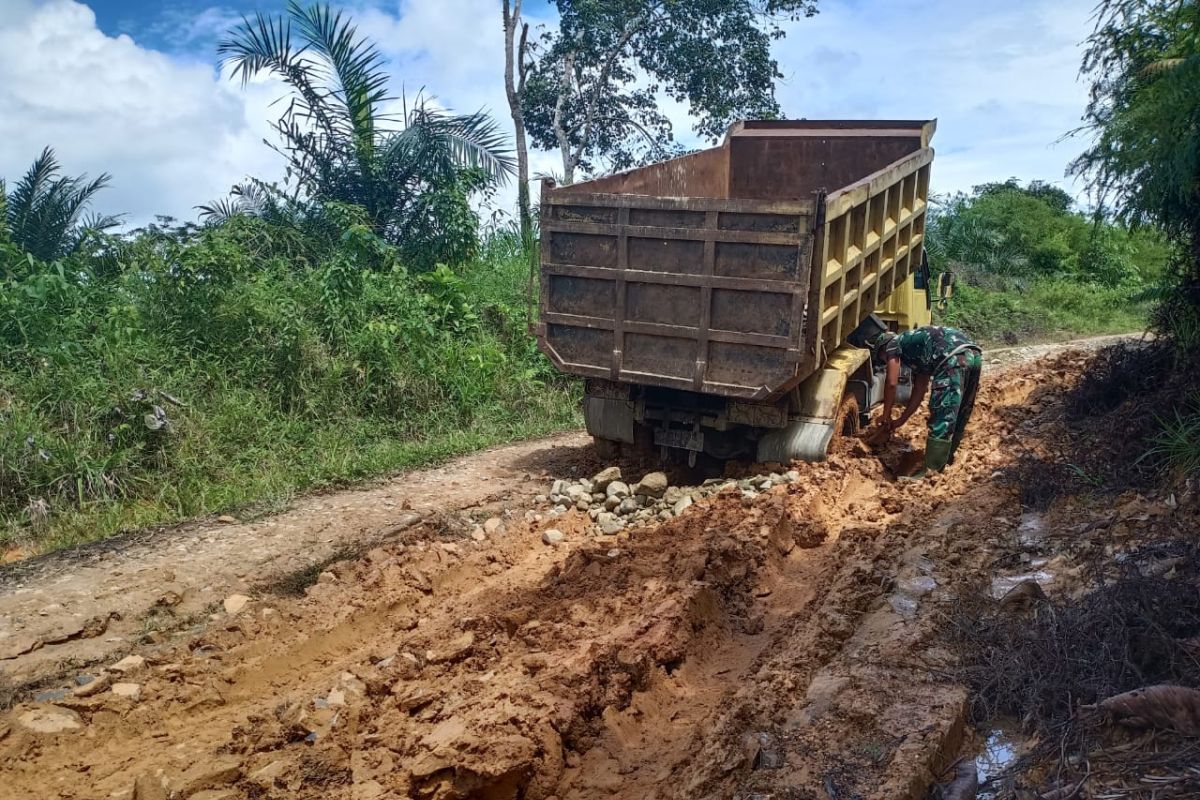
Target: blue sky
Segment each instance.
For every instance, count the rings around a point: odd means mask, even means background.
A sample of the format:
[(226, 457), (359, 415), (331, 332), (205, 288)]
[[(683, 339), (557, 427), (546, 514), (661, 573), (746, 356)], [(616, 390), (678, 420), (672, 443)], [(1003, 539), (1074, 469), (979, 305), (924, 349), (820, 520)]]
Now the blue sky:
[[(244, 13), (282, 9), (285, 0), (253, 3), (242, 0), (0, 0), (0, 176), (16, 178), (47, 143), (55, 147), (68, 172), (112, 173), (112, 188), (101, 195), (102, 211), (128, 213), (131, 221), (144, 222), (157, 212), (194, 219), (194, 206), (219, 196), (246, 175), (278, 177), (281, 160), (263, 144), (281, 87), (265, 81), (243, 89), (218, 74), (214, 49), (217, 37)], [(1090, 29), (1091, 0), (821, 0), (818, 17), (794, 22), (774, 50), (784, 76), (776, 90), (786, 114), (811, 118), (939, 118), (932, 190), (945, 193), (1012, 176), (1056, 182), (1077, 191), (1063, 176), (1067, 164), (1085, 146), (1081, 140), (1060, 138), (1079, 123), (1087, 88), (1076, 79), (1083, 41)], [(463, 111), (490, 109), (507, 124), (502, 78), (503, 57), (498, 0), (352, 0), (345, 7), (388, 57), (396, 92), (423, 89), (445, 105)], [(685, 140), (689, 122), (684, 107), (664, 105)], [(534, 153), (533, 171), (552, 171), (559, 161), (553, 153)], [(530, 15), (550, 19), (545, 0), (532, 0)]]
[(265, 12), (284, 7), (285, 3), (262, 3), (234, 2), (217, 4), (204, 0), (177, 0), (165, 3), (146, 0), (95, 0), (87, 4), (95, 12), (97, 28), (110, 36), (126, 34), (145, 47), (188, 56), (203, 56), (210, 52), (219, 34), (230, 20), (236, 20), (241, 13), (252, 14), (257, 7)]

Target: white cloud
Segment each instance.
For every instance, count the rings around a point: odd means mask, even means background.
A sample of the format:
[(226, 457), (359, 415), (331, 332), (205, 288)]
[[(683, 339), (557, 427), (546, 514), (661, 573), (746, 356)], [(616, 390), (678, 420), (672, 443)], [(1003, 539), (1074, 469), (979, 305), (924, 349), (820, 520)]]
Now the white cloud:
[(263, 85), (244, 93), (215, 74), (212, 62), (178, 60), (140, 46), (126, 36), (110, 37), (97, 30), (94, 13), (86, 6), (66, 0), (36, 4), (23, 0), (0, 0), (0, 112), (0, 174), (15, 180), (46, 144), (53, 147), (68, 174), (111, 172), (112, 186), (98, 197), (98, 211), (128, 213), (131, 223), (145, 222), (158, 212), (194, 219), (194, 206), (223, 194), (247, 173), (267, 174), (279, 171), (279, 159), (260, 143), (266, 128), (266, 104), (275, 92)]
[(1087, 99), (1085, 86), (1076, 79), (1082, 55), (1080, 42), (1088, 35), (1093, 0), (1018, 0), (1002, 4), (957, 0), (894, 0), (885, 4), (860, 0), (824, 0), (819, 16), (789, 25), (789, 36), (777, 45), (776, 53), (786, 77), (777, 94), (787, 114), (810, 117), (938, 118), (932, 188), (938, 192), (966, 190), (975, 184), (1012, 177), (1064, 182), (1065, 165), (1083, 148), (1079, 140), (1058, 141), (1077, 125)]
[[(511, 131), (511, 119), (503, 81), (504, 45), (500, 6), (496, 0), (403, 0), (381, 6), (370, 6), (353, 11), (360, 32), (376, 42), (388, 60), (393, 77), (393, 90), (398, 94), (403, 90), (411, 99), (420, 91), (439, 104), (460, 113), (483, 111), (492, 114), (504, 130)], [(562, 173), (561, 158), (555, 153), (530, 151), (530, 175)], [(492, 206), (506, 211), (516, 206), (516, 187), (510, 184), (498, 192)], [(523, 14), (531, 26), (531, 36), (537, 35), (538, 25), (551, 25), (551, 20), (539, 18), (527, 10)], [(532, 191), (536, 200), (538, 188), (535, 180)]]
[[(1011, 176), (1058, 181), (1081, 142), (1055, 142), (1077, 123), (1087, 96), (1076, 75), (1093, 0), (1015, 0), (1007, 5), (960, 0), (823, 0), (819, 16), (796, 22), (775, 48), (784, 76), (777, 93), (786, 113), (813, 118), (940, 118), (933, 189), (944, 192)], [(126, 37), (102, 34), (89, 7), (70, 0), (0, 0), (0, 171), (9, 178), (19, 175), (44, 145), (52, 144), (69, 172), (113, 173), (113, 187), (101, 196), (103, 212), (129, 212), (136, 223), (160, 212), (192, 219), (195, 205), (219, 196), (246, 175), (279, 176), (282, 160), (262, 143), (282, 89), (273, 82), (255, 83), (245, 90), (217, 75), (208, 47), (192, 56), (154, 51)], [(510, 126), (503, 85), (503, 41), (497, 0), (353, 0), (347, 4), (361, 32), (376, 41), (389, 60), (396, 93), (422, 90), (456, 111), (490, 110), (506, 130)], [(224, 0), (180, 27), (173, 48), (209, 37), (234, 17)], [(562, 171), (557, 153), (531, 153), (533, 173)], [(683, 108), (674, 103), (667, 110), (683, 139), (691, 129)], [(511, 186), (496, 201), (507, 207), (516, 193)]]

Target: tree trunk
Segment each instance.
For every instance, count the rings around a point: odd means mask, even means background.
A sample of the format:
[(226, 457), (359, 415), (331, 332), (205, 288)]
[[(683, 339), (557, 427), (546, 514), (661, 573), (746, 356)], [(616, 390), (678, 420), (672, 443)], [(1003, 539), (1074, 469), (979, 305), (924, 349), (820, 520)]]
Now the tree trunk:
[[(523, 98), (526, 70), (525, 56), (527, 47), (528, 25), (521, 23), (521, 0), (503, 0), (503, 14), (506, 50), (505, 79), (506, 92), (514, 127), (514, 138), (517, 155), (518, 185), (518, 208), (521, 242), (527, 253), (533, 254), (533, 236), (527, 137), (524, 117)], [(516, 39), (517, 26), (521, 26), (521, 35), (518, 43)]]
[(562, 181), (563, 185), (571, 185), (574, 181), (574, 171), (578, 162), (574, 154), (563, 116), (566, 102), (571, 92), (572, 81), (573, 55), (568, 53), (563, 59), (562, 72), (556, 104), (553, 117), (553, 123), (563, 162), (563, 172)]

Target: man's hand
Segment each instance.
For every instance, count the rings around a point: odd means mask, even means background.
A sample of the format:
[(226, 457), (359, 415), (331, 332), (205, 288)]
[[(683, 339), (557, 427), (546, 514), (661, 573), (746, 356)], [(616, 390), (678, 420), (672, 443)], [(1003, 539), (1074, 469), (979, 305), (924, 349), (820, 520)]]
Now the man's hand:
[(894, 429), (894, 423), (886, 418), (881, 418), (879, 422), (866, 436), (866, 440), (870, 445), (877, 446), (881, 446), (887, 444), (891, 440)]

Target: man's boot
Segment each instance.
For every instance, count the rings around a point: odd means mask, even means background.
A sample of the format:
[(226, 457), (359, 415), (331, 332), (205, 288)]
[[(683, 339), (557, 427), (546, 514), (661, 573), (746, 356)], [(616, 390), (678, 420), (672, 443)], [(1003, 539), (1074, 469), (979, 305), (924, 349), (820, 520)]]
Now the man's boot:
[(925, 454), (925, 466), (912, 475), (899, 477), (902, 482), (919, 480), (925, 477), (931, 472), (940, 472), (944, 470), (951, 456), (953, 448), (952, 440), (945, 439), (929, 436), (926, 443)]
[(925, 466), (927, 471), (942, 472), (951, 458), (953, 448), (953, 441), (949, 439), (941, 439), (929, 435), (926, 444)]

